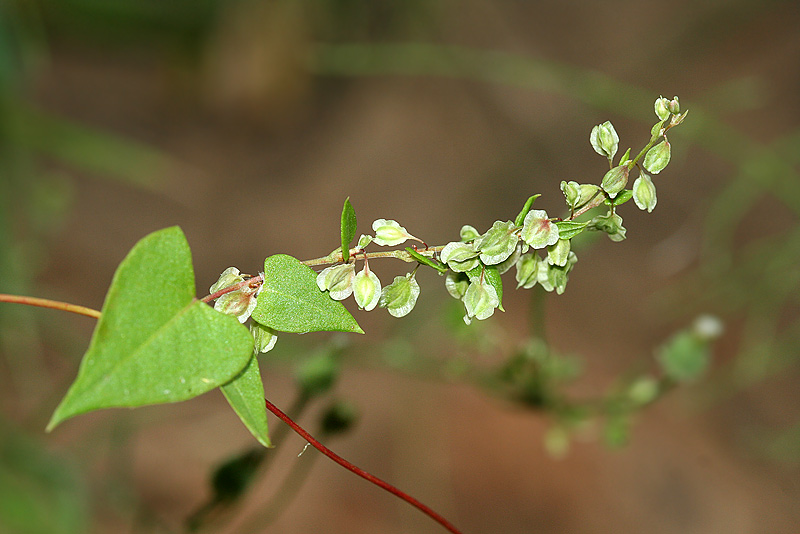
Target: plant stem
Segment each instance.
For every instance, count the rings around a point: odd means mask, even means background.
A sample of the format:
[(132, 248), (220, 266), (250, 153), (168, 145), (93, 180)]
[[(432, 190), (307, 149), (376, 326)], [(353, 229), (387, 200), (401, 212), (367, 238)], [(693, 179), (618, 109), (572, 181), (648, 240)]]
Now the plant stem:
[(100, 318), (101, 312), (90, 308), (78, 305), (47, 299), (25, 296), (21, 296), (5, 294), (0, 294), (0, 302), (4, 302), (28, 305), (65, 311), (98, 319)]
[(318, 441), (267, 399), (265, 399), (266, 408), (290, 427), (316, 449), (339, 465), (410, 504), (420, 510), (453, 534), (462, 534), (457, 528), (435, 511), (409, 495), (390, 484), (356, 466), (333, 452)]
[[(358, 249), (350, 249), (351, 258), (357, 254), (363, 254), (364, 260), (376, 258), (395, 258), (409, 263), (418, 261), (405, 250), (393, 250), (378, 252), (368, 252)], [(215, 300), (223, 295), (243, 288), (247, 286), (256, 287), (263, 282), (263, 276), (259, 274), (235, 284), (219, 290), (200, 299), (202, 301), (208, 303)], [(342, 253), (301, 261), (302, 264), (311, 267), (338, 263), (343, 261)], [(433, 257), (436, 252), (440, 252), (445, 246), (434, 246), (423, 250), (419, 250), (418, 253), (424, 256), (429, 256)]]

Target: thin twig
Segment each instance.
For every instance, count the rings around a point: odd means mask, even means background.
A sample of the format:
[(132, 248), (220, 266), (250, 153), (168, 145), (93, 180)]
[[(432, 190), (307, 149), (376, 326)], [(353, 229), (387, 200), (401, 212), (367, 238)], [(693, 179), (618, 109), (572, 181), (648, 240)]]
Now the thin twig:
[(6, 302), (34, 306), (65, 311), (98, 319), (100, 318), (101, 312), (88, 307), (47, 299), (25, 296), (21, 296), (5, 294), (0, 294), (0, 302)]

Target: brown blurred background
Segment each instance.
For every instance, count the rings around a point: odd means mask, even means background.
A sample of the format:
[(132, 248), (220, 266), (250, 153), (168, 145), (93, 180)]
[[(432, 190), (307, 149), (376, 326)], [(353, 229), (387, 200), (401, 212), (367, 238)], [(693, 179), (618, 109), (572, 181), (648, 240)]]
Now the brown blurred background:
[[(800, 104), (800, 4), (790, 1), (610, 2), (428, 1), (9, 0), (0, 4), (0, 291), (49, 297), (99, 308), (116, 266), (136, 241), (154, 229), (180, 224), (192, 247), (200, 296), (228, 265), (256, 273), (266, 256), (283, 252), (306, 260), (336, 248), (342, 201), (349, 195), (364, 234), (374, 218), (393, 218), (431, 245), (455, 240), (462, 223), (484, 230), (495, 220), (513, 218), (528, 195), (542, 193), (537, 206), (555, 213), (562, 209), (561, 180), (599, 183), (606, 166), (587, 143), (591, 126), (611, 119), (625, 148), (646, 143), (656, 97), (679, 95), (688, 120), (670, 136), (674, 161), (655, 181), (660, 202), (651, 215), (623, 205), (628, 240), (587, 242), (564, 295), (547, 299), (547, 331), (554, 348), (583, 357), (584, 374), (569, 390), (575, 397), (596, 395), (632, 368), (650, 367), (655, 346), (703, 312), (716, 313), (727, 325), (706, 378), (676, 390), (637, 417), (626, 445), (613, 450), (591, 429), (559, 460), (542, 445), (551, 420), (546, 415), (495, 396), (445, 371), (455, 360), (495, 364), (528, 335), (529, 294), (506, 287), (505, 310), (456, 341), (443, 325), (458, 316), (437, 275), (420, 272), (421, 296), (415, 311), (404, 320), (352, 310), (368, 335), (349, 341), (335, 395), (353, 402), (361, 415), (354, 430), (328, 441), (334, 451), (404, 489), (452, 520), (464, 533), (791, 533), (800, 529), (800, 391), (798, 380), (800, 253)], [(179, 405), (82, 415), (46, 435), (42, 428), (73, 377), (94, 323), (88, 319), (1, 306), (0, 532), (179, 532), (185, 518), (208, 497), (208, 473), (218, 463), (253, 443), (218, 392)], [(296, 497), (275, 521), (255, 532), (306, 533), (437, 533), (443, 530), (411, 508), (327, 461), (317, 460)], [(284, 334), (261, 362), (267, 396), (282, 408), (293, 402), (293, 363), (331, 336), (313, 333), (298, 340)], [(235, 532), (272, 497), (293, 465), (318, 455), (294, 435), (283, 443), (269, 472), (236, 510), (236, 518), (209, 531)], [(427, 358), (438, 371), (420, 372), (396, 363)], [(406, 266), (373, 265), (385, 284)], [(300, 421), (313, 430), (319, 402)]]

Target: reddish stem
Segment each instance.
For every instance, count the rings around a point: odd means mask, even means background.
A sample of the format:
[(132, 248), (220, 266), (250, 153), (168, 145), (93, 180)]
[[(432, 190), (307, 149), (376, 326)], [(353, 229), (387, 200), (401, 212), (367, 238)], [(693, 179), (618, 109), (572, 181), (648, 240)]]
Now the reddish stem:
[(361, 469), (333, 452), (318, 441), (267, 399), (265, 399), (266, 408), (280, 419), (315, 448), (339, 465), (410, 504), (420, 510), (453, 534), (462, 534), (459, 530), (442, 516), (426, 505), (392, 485)]

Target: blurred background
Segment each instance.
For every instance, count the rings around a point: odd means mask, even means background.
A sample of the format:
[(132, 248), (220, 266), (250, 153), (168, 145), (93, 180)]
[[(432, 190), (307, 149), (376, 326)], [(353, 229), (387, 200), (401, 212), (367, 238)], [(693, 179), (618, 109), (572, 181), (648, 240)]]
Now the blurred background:
[[(532, 302), (508, 280), (504, 313), (467, 329), (435, 273), (419, 272), (422, 293), (416, 310), (402, 321), (348, 304), (367, 333), (357, 340), (319, 334), (281, 337), (275, 350), (261, 358), (267, 396), (280, 407), (297, 406), (296, 368), (335, 346), (338, 381), (323, 397), (306, 403), (299, 421), (312, 431), (331, 399), (344, 399), (358, 411), (357, 423), (346, 433), (324, 440), (345, 458), (402, 488), (443, 514), (466, 533), (528, 532), (795, 533), (800, 522), (800, 3), (758, 0), (643, 2), (408, 0), (6, 0), (0, 3), (0, 292), (41, 296), (100, 308), (117, 263), (144, 234), (170, 225), (181, 225), (192, 247), (199, 296), (232, 264), (244, 272), (257, 273), (265, 256), (286, 253), (307, 260), (336, 248), (343, 199), (349, 195), (359, 217), (359, 234), (376, 218), (395, 219), (429, 244), (446, 244), (464, 223), (483, 231), (495, 220), (513, 218), (529, 195), (552, 214), (562, 210), (561, 180), (600, 183), (607, 164), (587, 142), (592, 125), (611, 119), (620, 136), (620, 149), (642, 147), (654, 122), (653, 100), (679, 95), (687, 122), (670, 133), (672, 164), (656, 179), (658, 207), (644, 214), (631, 203), (621, 207), (629, 237), (620, 244), (602, 238), (583, 244), (566, 294)], [(181, 532), (185, 519), (208, 499), (210, 472), (255, 443), (217, 391), (178, 405), (107, 411), (74, 418), (46, 435), (43, 427), (76, 373), (94, 321), (61, 313), (0, 304), (0, 533)], [(378, 533), (443, 531), (421, 514), (308, 450), (298, 459), (305, 442), (288, 435), (271, 454), (270, 468), (209, 532)], [(534, 335), (554, 352), (579, 358), (582, 373), (574, 376), (577, 359), (560, 358), (554, 380), (568, 398), (598, 398), (623, 379), (653, 368), (653, 350), (703, 312), (718, 315), (727, 325), (703, 378), (673, 390), (645, 410), (580, 426), (568, 450), (551, 407), (474, 379), (480, 370), (502, 368)], [(372, 266), (385, 284), (407, 267), (388, 262)], [(307, 471), (305, 484), (295, 486), (295, 467)]]

